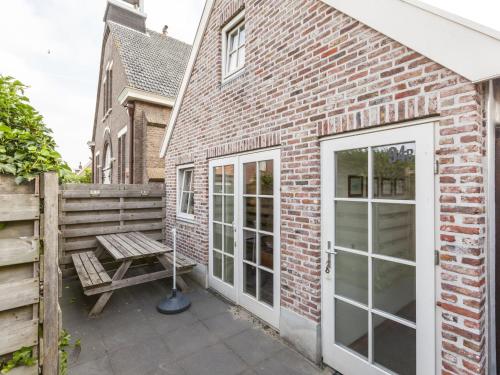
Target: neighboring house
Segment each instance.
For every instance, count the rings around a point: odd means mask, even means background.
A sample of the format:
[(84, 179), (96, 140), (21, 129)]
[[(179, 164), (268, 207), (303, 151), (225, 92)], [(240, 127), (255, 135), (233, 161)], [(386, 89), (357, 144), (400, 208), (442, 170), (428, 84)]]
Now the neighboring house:
[(143, 11), (142, 0), (108, 0), (104, 20), (105, 24), (101, 56), (97, 97), (92, 139), (89, 143), (92, 153), (93, 167), (92, 165), (94, 183), (137, 183), (162, 182), (164, 178), (164, 162), (158, 156), (161, 139), (182, 80), (190, 52), (191, 46), (166, 35), (166, 27), (163, 34), (146, 28), (146, 16)]
[(493, 374), (496, 363), (495, 352), (494, 126), (500, 123), (500, 84), (493, 78), (500, 77), (500, 34), (412, 0), (207, 0), (184, 80), (161, 148), (166, 164), (167, 234), (175, 225), (179, 250), (200, 262), (195, 274), (200, 280), (279, 330), (279, 334), (315, 362), (321, 361), (347, 375), (396, 373), (405, 374)]

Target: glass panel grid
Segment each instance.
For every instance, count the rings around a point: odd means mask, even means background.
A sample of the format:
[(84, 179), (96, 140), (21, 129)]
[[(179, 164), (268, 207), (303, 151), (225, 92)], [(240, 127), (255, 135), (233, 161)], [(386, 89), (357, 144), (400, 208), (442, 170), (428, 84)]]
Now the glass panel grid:
[[(218, 278), (231, 285), (234, 285), (234, 165), (229, 165), (213, 167), (212, 170), (213, 175), (212, 210), (213, 234), (212, 245), (214, 268), (213, 275)], [(215, 261), (220, 269), (216, 268)]]
[[(274, 193), (273, 170), (273, 160), (243, 163), (243, 200), (244, 210), (243, 227), (244, 245), (243, 268), (255, 267), (255, 274), (251, 273), (252, 277), (255, 277), (255, 288), (246, 289), (247, 285), (245, 281), (244, 292), (262, 303), (272, 306), (275, 292), (272, 285), (274, 278), (274, 221), (275, 196), (268, 193)], [(250, 208), (254, 208), (256, 212), (250, 212)], [(254, 202), (247, 206), (246, 202)], [(248, 280), (249, 275), (244, 279)]]
[[(375, 365), (374, 352), (374, 320), (378, 315), (378, 319), (385, 318), (386, 320), (410, 329), (416, 330), (416, 323), (402, 316), (398, 316), (391, 313), (374, 308), (373, 293), (373, 264), (375, 260), (380, 261), (394, 262), (395, 265), (408, 266), (416, 268), (416, 263), (415, 259), (404, 259), (382, 254), (375, 253), (373, 244), (374, 240), (373, 213), (373, 206), (378, 203), (389, 203), (395, 205), (417, 205), (414, 196), (401, 199), (393, 198), (385, 199), (379, 196), (380, 194), (374, 191), (374, 165), (373, 150), (377, 147), (368, 147), (368, 161), (367, 185), (363, 195), (368, 195), (365, 197), (338, 197), (335, 193), (333, 198), (334, 202), (363, 202), (367, 203), (368, 213), (368, 224), (367, 228), (368, 236), (367, 251), (353, 249), (335, 245), (335, 233), (334, 236), (334, 248), (336, 253), (353, 254), (366, 257), (368, 264), (368, 299), (367, 304), (353, 300), (353, 299), (337, 294), (337, 285), (335, 286), (334, 295), (335, 301), (341, 301), (361, 309), (367, 311), (368, 327), (368, 350), (366, 354), (370, 363)], [(339, 342), (335, 336), (335, 342), (345, 347), (347, 346), (342, 341), (342, 336)], [(335, 171), (337, 179), (337, 151), (334, 156), (336, 166)], [(333, 223), (336, 229), (336, 217), (335, 213)], [(338, 312), (335, 309), (336, 321)], [(334, 190), (336, 185), (337, 187), (339, 182), (335, 182)], [(334, 263), (337, 267), (337, 258)], [(413, 157), (415, 154), (415, 149), (413, 149)], [(359, 188), (358, 184), (352, 186)], [(334, 203), (334, 211), (336, 211), (336, 207)], [(358, 351), (353, 348), (349, 350)]]

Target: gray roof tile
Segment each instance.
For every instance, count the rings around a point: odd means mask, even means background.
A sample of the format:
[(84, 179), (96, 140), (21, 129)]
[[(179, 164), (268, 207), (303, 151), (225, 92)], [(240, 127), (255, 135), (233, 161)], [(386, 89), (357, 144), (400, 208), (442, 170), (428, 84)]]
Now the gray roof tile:
[(146, 34), (108, 20), (109, 27), (114, 41), (118, 47), (127, 78), (130, 87), (173, 98), (177, 96), (189, 58), (192, 46), (173, 38), (148, 29)]

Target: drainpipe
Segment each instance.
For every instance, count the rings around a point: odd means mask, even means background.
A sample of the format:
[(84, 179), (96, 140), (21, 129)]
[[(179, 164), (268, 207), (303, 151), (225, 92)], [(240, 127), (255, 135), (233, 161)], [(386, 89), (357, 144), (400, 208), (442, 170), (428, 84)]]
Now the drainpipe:
[(495, 187), (496, 169), (495, 161), (496, 155), (496, 115), (495, 89), (493, 80), (489, 80), (487, 84), (486, 97), (487, 137), (486, 141), (487, 166), (487, 192), (486, 196), (487, 204), (487, 243), (488, 243), (486, 255), (487, 281), (486, 285), (488, 298), (487, 311), (488, 335), (487, 349), (488, 351), (488, 373), (492, 374), (496, 374), (497, 363), (496, 356), (496, 346), (495, 295), (496, 290), (495, 281), (496, 232), (496, 217)]
[(95, 180), (95, 167), (96, 169), (95, 160), (95, 142), (91, 141), (88, 141), (87, 144), (91, 152), (91, 161), (92, 159), (91, 166), (91, 179), (93, 183)]
[(127, 112), (129, 116), (129, 123), (128, 127), (129, 141), (129, 184), (134, 184), (134, 121), (135, 105), (132, 101), (132, 103), (126, 103)]

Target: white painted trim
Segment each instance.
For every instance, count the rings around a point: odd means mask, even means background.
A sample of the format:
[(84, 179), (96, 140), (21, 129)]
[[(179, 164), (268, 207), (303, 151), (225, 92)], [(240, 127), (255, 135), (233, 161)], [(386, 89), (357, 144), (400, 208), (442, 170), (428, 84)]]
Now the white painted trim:
[(127, 101), (132, 100), (137, 100), (149, 103), (163, 105), (171, 108), (175, 105), (175, 100), (158, 94), (152, 93), (137, 89), (129, 87), (125, 87), (120, 94), (118, 98), (119, 105), (124, 105)]
[(119, 130), (119, 132), (117, 134), (117, 138), (119, 138), (125, 134), (127, 133), (127, 127), (128, 129), (127, 125), (125, 126)]
[(171, 117), (162, 141), (160, 153), (161, 158), (165, 157), (167, 147), (173, 132), (173, 128), (180, 110), (194, 66), (205, 31), (208, 24), (209, 17), (214, 4), (214, 0), (206, 0), (204, 9), (197, 31), (190, 57), (179, 92), (177, 96)]
[[(240, 24), (245, 22), (245, 11), (243, 10), (235, 16), (234, 16), (232, 20), (225, 25), (221, 31), (222, 45), (222, 52), (221, 56), (222, 60), (222, 84), (226, 83), (231, 80), (239, 76), (245, 68), (245, 64), (238, 69), (228, 74), (227, 69), (228, 57), (227, 43), (229, 34), (236, 26), (240, 27)], [(245, 32), (246, 34), (246, 27)], [(245, 46), (246, 42), (245, 40)], [(245, 47), (246, 52), (246, 46)]]
[(474, 83), (500, 76), (500, 33), (494, 31), (473, 22), (423, 4), (416, 0), (379, 0), (375, 1), (357, 0), (321, 0), (325, 3), (346, 14), (438, 63), (463, 76)]
[[(195, 223), (195, 215), (193, 214), (182, 213), (180, 210), (181, 200), (182, 189), (183, 181), (180, 181), (180, 175), (182, 171), (188, 169), (193, 169), (192, 182), (194, 185), (194, 163), (190, 163), (188, 164), (178, 165), (176, 168), (176, 215), (177, 219), (183, 221), (191, 223)], [(194, 212), (194, 206), (193, 209)], [(189, 206), (189, 201), (188, 204)]]

